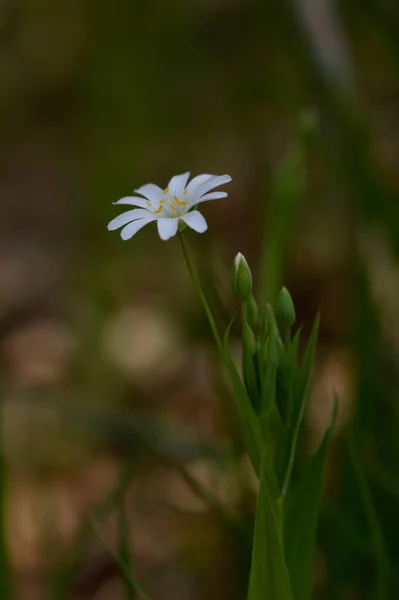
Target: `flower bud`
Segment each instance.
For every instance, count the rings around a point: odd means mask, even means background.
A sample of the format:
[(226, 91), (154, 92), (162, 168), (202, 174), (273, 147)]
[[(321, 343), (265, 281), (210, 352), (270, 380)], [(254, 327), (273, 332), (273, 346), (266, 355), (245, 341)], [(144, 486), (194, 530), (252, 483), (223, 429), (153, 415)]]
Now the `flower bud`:
[(280, 291), (277, 297), (275, 310), (275, 314), (281, 335), (284, 336), (288, 333), (295, 321), (296, 317), (294, 304), (291, 296), (287, 288), (283, 287)]
[(259, 315), (258, 312), (258, 307), (256, 301), (254, 297), (251, 293), (245, 302), (243, 308), (245, 312), (245, 320), (251, 327), (255, 326), (258, 322)]
[(252, 330), (248, 324), (244, 324), (243, 329), (243, 343), (245, 347), (249, 352), (250, 355), (254, 356), (256, 353), (257, 346), (256, 345), (256, 339), (254, 334)]
[(240, 252), (235, 256), (232, 273), (232, 286), (233, 290), (241, 302), (245, 302), (252, 292), (252, 276), (247, 262), (244, 256)]
[(261, 329), (262, 327), (262, 333), (265, 337), (269, 337), (273, 332), (273, 327), (277, 332), (277, 327), (274, 314), (273, 309), (268, 301), (265, 308), (262, 320)]

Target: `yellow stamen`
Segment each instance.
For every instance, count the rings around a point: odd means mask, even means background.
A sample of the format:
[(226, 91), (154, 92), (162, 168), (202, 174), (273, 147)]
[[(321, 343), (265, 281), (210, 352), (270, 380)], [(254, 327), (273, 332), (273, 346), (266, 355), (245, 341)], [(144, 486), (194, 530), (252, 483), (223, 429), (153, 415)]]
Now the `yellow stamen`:
[(163, 200), (162, 198), (160, 201), (160, 204), (164, 204), (165, 202), (164, 198)]
[(183, 193), (185, 196), (188, 192), (188, 191), (186, 188)]
[(166, 187), (163, 191), (164, 194), (167, 194), (169, 191), (169, 187)]
[(171, 202), (170, 201), (169, 205), (172, 210), (175, 211), (176, 209), (175, 205)]
[(152, 205), (153, 204), (149, 201), (148, 200), (147, 204), (150, 208)]
[(163, 206), (159, 206), (157, 210), (154, 211), (155, 214), (158, 214), (162, 212), (163, 208)]
[(179, 206), (187, 205), (187, 202), (185, 201), (180, 201), (178, 197), (176, 196), (173, 197), (176, 202)]

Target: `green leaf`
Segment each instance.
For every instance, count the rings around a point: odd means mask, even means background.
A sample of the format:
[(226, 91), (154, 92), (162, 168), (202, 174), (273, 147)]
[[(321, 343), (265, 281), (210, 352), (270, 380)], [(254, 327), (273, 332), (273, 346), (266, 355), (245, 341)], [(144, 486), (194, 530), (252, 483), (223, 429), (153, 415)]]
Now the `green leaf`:
[(224, 338), (224, 353), (225, 363), (230, 375), (235, 400), (242, 424), (245, 443), (251, 462), (256, 473), (259, 477), (260, 471), (260, 459), (263, 452), (264, 443), (261, 428), (248, 395), (244, 384), (238, 372), (231, 354), (229, 343), (229, 335), (234, 319), (233, 317), (226, 331)]
[[(130, 546), (130, 535), (129, 537), (130, 530), (126, 506), (126, 499), (123, 497), (118, 508), (118, 533), (119, 541), (118, 545), (119, 549), (119, 555), (120, 559), (124, 565), (130, 566), (132, 561)], [(122, 568), (120, 571), (125, 590), (125, 596), (126, 600), (135, 600), (136, 596), (136, 591), (134, 583), (131, 576), (126, 576), (125, 572)]]
[(307, 393), (312, 369), (314, 360), (320, 321), (320, 315), (318, 314), (314, 322), (312, 330), (306, 350), (304, 358), (299, 370), (299, 378), (296, 393), (298, 401), (303, 403)]
[(294, 412), (294, 402), (295, 400), (293, 391), (295, 387), (297, 369), (299, 341), (302, 327), (296, 333), (286, 350), (286, 354), (284, 357), (284, 371), (283, 375), (285, 380), (285, 385), (288, 391), (288, 394), (286, 410), (287, 421), (289, 425), (291, 425)]
[(257, 511), (256, 515), (251, 569), (249, 585), (248, 600), (293, 600), (288, 571), (285, 563), (278, 523), (278, 519), (269, 486), (269, 467), (268, 462), (262, 460), (262, 468), (259, 487)]
[(256, 365), (257, 361), (257, 353), (256, 342), (254, 334), (247, 322), (244, 322), (243, 326), (242, 347), (242, 369), (245, 386), (255, 412), (259, 412), (259, 383)]
[(261, 374), (262, 390), (260, 401), (260, 411), (263, 417), (269, 415), (275, 404), (276, 375), (280, 357), (280, 340), (277, 326), (274, 315), (273, 310), (268, 303), (266, 309), (265, 320), (266, 324), (261, 334), (260, 367), (262, 370)]
[(338, 402), (336, 397), (331, 422), (316, 453), (312, 458), (294, 493), (292, 503), (285, 522), (285, 545), (287, 562), (293, 593), (296, 600), (310, 600), (311, 595), (312, 576), (316, 534), (321, 498), (324, 466), (326, 459), (330, 437), (335, 424), (338, 410)]
[[(81, 529), (70, 551), (65, 558), (64, 563), (59, 569), (50, 584), (47, 596), (48, 600), (68, 600), (71, 596), (71, 591), (80, 569), (89, 551), (90, 545), (93, 535), (92, 520), (86, 520)], [(97, 523), (102, 523), (108, 518), (114, 509), (123, 498), (132, 481), (136, 468), (136, 459), (130, 459), (122, 468), (118, 479), (115, 485), (106, 496), (98, 504), (93, 510), (92, 517)]]
[(384, 531), (381, 523), (364, 466), (355, 427), (352, 424), (347, 433), (347, 440), (350, 460), (351, 460), (362, 506), (363, 511), (367, 521), (371, 549), (374, 556), (375, 564), (375, 569), (374, 592), (373, 597), (379, 600), (386, 600), (390, 597), (389, 590), (390, 586), (391, 570), (389, 551), (386, 543)]
[(264, 246), (262, 250), (262, 261), (260, 271), (261, 276), (260, 297), (263, 301), (267, 299), (274, 300), (282, 283), (285, 257), (290, 242), (290, 238), (295, 222), (295, 217), (306, 187), (306, 176), (303, 147), (297, 140), (292, 149), (287, 152), (283, 160), (275, 172), (273, 177), (272, 186), (268, 195), (268, 206), (265, 216), (265, 225)]
[(299, 436), (300, 426), (304, 415), (306, 399), (313, 365), (316, 347), (319, 325), (319, 314), (315, 320), (306, 350), (303, 361), (297, 373), (292, 389), (293, 398), (289, 400), (292, 407), (292, 421), (289, 428), (286, 441), (283, 447), (286, 448), (283, 460), (282, 474), (281, 495), (283, 499), (288, 489), (289, 483), (294, 462), (295, 454)]
[(136, 596), (142, 600), (152, 600), (150, 595), (143, 587), (136, 577), (132, 570), (130, 565), (114, 550), (102, 532), (100, 523), (92, 516), (90, 520), (93, 529), (104, 547), (119, 568), (122, 577), (125, 582), (128, 582), (129, 588), (136, 593)]
[(293, 420), (295, 396), (295, 390), (298, 374), (298, 350), (300, 334), (300, 328), (292, 340), (287, 340), (277, 366), (275, 386), (275, 399), (276, 407), (280, 415), (281, 420), (285, 427), (284, 439), (287, 439), (287, 432), (290, 432)]
[[(276, 383), (277, 365), (276, 361), (271, 358), (266, 365), (265, 372), (263, 378), (262, 392), (260, 402), (260, 414), (264, 417), (268, 417), (275, 405), (276, 395)], [(271, 339), (266, 346), (266, 350), (271, 345), (272, 341)]]

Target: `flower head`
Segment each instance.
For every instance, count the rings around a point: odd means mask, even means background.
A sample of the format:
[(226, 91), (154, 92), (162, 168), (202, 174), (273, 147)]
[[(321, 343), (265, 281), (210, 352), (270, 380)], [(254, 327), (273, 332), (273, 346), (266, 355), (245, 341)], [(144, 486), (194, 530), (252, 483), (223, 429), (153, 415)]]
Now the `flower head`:
[(198, 204), (210, 200), (227, 197), (227, 193), (219, 191), (209, 192), (215, 188), (231, 181), (231, 177), (227, 175), (220, 176), (207, 174), (196, 176), (187, 184), (190, 173), (189, 172), (172, 177), (167, 187), (163, 191), (158, 185), (148, 183), (134, 191), (140, 196), (129, 196), (121, 199), (114, 204), (124, 204), (136, 207), (114, 218), (108, 225), (108, 230), (115, 230), (122, 227), (121, 236), (123, 240), (128, 240), (147, 224), (153, 222), (157, 222), (158, 232), (162, 240), (167, 240), (176, 234), (180, 225), (187, 225), (197, 232), (202, 233), (207, 230), (207, 224), (201, 213), (197, 210), (193, 210)]

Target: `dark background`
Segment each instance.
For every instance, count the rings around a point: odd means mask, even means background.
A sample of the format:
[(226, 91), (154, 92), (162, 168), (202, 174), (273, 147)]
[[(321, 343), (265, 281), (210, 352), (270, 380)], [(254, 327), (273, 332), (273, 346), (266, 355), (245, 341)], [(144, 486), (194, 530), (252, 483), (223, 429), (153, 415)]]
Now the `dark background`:
[[(162, 243), (151, 226), (126, 243), (105, 226), (120, 210), (111, 203), (150, 180), (164, 188), (173, 173), (230, 173), (229, 198), (203, 205), (210, 230), (202, 236), (190, 233), (192, 252), (223, 326), (236, 306), (229, 292), (229, 271), (234, 255), (241, 250), (252, 266), (256, 286), (285, 284), (291, 291), (306, 333), (319, 307), (322, 317), (318, 356), (298, 465), (314, 448), (329, 421), (334, 388), (341, 398), (340, 418), (328, 465), (315, 569), (315, 599), (379, 598), (389, 576), (389, 599), (398, 597), (398, 522), (399, 198), (399, 13), (395, 1), (228, 0), (113, 0), (2, 0), (0, 7), (0, 362), (2, 380), (3, 442), (6, 467), (6, 537), (18, 596), (27, 600), (45, 597), (91, 510), (121, 477), (120, 470), (129, 459), (132, 471), (126, 499), (134, 569), (156, 599), (245, 598), (255, 484), (240, 445), (234, 411), (203, 314), (185, 268), (177, 239)], [(80, 560), (70, 597), (117, 600), (124, 597), (118, 567), (104, 544), (96, 538)], [(304, 194), (294, 212), (273, 201), (273, 175), (298, 141), (298, 115), (311, 108), (319, 124), (306, 142)], [(115, 516), (100, 526), (109, 545), (118, 537)], [(216, 507), (193, 492), (192, 477), (213, 494)], [(239, 529), (225, 519), (224, 509), (237, 515)], [(373, 504), (363, 488), (366, 476)], [(357, 439), (357, 453), (352, 450), (351, 435)]]

